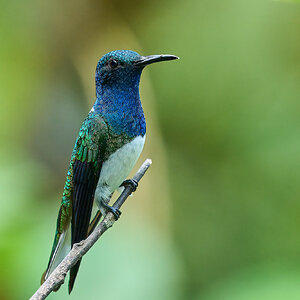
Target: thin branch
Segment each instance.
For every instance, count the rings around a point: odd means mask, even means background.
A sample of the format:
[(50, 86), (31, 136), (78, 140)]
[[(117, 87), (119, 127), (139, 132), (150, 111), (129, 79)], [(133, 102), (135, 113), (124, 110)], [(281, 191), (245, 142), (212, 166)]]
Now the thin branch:
[[(87, 238), (79, 243), (74, 244), (71, 250), (68, 254), (63, 260), (51, 274), (30, 299), (31, 300), (40, 300), (44, 299), (53, 291), (63, 284), (68, 271), (72, 268), (81, 257), (87, 253), (89, 249), (93, 246), (103, 233), (113, 225), (115, 221), (114, 215), (110, 211), (102, 221)], [(116, 201), (113, 206), (114, 208), (119, 209), (123, 204), (128, 197), (133, 191), (133, 187), (127, 184), (122, 193)], [(137, 182), (139, 182), (152, 163), (151, 159), (147, 159), (142, 165), (133, 178)]]

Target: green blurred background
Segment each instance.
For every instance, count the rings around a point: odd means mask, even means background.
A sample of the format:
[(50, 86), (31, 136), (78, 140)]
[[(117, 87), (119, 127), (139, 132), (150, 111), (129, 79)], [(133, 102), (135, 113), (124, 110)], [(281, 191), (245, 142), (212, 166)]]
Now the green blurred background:
[(141, 183), (139, 191), (124, 205), (122, 218), (103, 237), (84, 258), (73, 293), (67, 297), (66, 283), (58, 293), (51, 294), (48, 299), (197, 300), (265, 300), (300, 299), (300, 34), (300, 1), (189, 0), (157, 1), (118, 0), (60, 1), (16, 0), (8, 1), (0, 0), (0, 205), (0, 300), (28, 299), (39, 286), (40, 277), (48, 262), (66, 170), (76, 135), (95, 98), (94, 73), (97, 61), (104, 53), (116, 49), (132, 49), (144, 55), (166, 53), (181, 56), (180, 61), (154, 65), (145, 70), (141, 82), (141, 95), (148, 124), (146, 146), (138, 164), (148, 157), (153, 158), (153, 165)]

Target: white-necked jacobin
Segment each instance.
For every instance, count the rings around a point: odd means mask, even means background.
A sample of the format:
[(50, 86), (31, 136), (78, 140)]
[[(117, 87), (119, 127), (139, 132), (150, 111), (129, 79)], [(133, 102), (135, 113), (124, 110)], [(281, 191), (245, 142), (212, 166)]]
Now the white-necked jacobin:
[[(42, 277), (42, 282), (50, 275), (70, 250), (73, 244), (85, 239), (94, 228), (102, 216), (111, 211), (117, 220), (121, 212), (108, 205), (112, 195), (121, 185), (129, 184), (136, 185), (132, 180), (125, 180), (135, 164), (144, 146), (146, 130), (146, 124), (139, 94), (139, 84), (142, 71), (145, 66), (157, 62), (178, 59), (173, 55), (162, 55), (140, 56), (137, 52), (126, 50), (117, 50), (105, 54), (98, 62), (95, 75), (96, 87), (96, 100), (93, 106), (81, 127), (73, 150), (64, 188), (60, 209), (58, 215), (56, 231), (52, 250), (47, 268)], [(69, 293), (71, 293), (81, 260), (70, 270)], [(94, 201), (99, 209), (95, 217), (91, 220), (92, 209)]]

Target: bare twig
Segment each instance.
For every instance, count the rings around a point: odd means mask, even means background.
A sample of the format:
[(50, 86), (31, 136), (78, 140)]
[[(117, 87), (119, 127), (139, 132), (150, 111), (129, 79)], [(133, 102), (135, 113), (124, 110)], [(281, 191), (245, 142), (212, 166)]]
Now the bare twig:
[[(40, 300), (44, 299), (53, 291), (63, 284), (68, 271), (72, 268), (81, 257), (86, 254), (88, 250), (92, 247), (105, 231), (110, 228), (114, 224), (115, 220), (114, 216), (110, 211), (102, 221), (87, 238), (79, 243), (73, 245), (72, 249), (69, 253), (51, 274), (30, 299), (31, 300)], [(119, 209), (123, 204), (128, 197), (133, 191), (133, 187), (127, 184), (122, 193), (116, 201), (113, 206), (114, 208)], [(138, 183), (150, 166), (152, 162), (149, 158), (142, 165), (133, 178)]]

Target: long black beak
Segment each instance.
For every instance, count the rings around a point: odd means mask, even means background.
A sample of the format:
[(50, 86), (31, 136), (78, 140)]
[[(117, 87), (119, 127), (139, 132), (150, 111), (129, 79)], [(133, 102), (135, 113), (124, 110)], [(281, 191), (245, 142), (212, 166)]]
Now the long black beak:
[(173, 55), (163, 54), (162, 55), (158, 55), (142, 56), (137, 60), (134, 63), (135, 66), (144, 66), (157, 62), (172, 60), (179, 59), (179, 57)]

